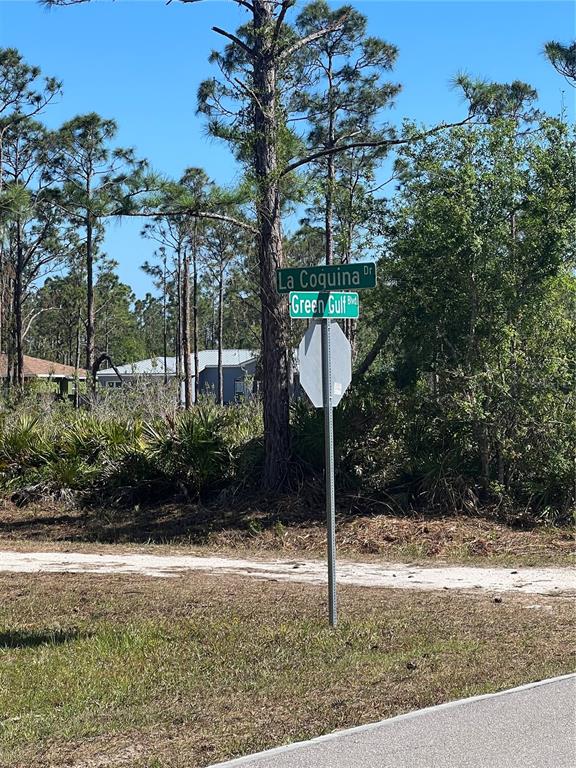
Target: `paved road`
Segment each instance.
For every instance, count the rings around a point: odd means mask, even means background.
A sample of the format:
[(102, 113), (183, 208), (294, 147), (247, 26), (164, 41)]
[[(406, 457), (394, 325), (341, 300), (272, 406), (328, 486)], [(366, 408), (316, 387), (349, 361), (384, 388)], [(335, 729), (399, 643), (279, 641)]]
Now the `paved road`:
[[(139, 574), (152, 577), (173, 577), (195, 570), (279, 581), (286, 580), (323, 585), (326, 581), (326, 564), (322, 561), (282, 560), (277, 559), (268, 561), (221, 557), (203, 557), (184, 555), (161, 556), (148, 554), (124, 553), (24, 552), (0, 551), (0, 572), (70, 572)], [(341, 561), (337, 565), (337, 580), (339, 584), (370, 587), (430, 590), (448, 590), (501, 592), (550, 595), (576, 595), (576, 568), (499, 568), (448, 566), (422, 566), (399, 564), (356, 563)]]
[(375, 724), (333, 734), (315, 740), (220, 764), (211, 768), (340, 768), (574, 768), (576, 764), (576, 674), (510, 690), (500, 694), (478, 697), (422, 710)]

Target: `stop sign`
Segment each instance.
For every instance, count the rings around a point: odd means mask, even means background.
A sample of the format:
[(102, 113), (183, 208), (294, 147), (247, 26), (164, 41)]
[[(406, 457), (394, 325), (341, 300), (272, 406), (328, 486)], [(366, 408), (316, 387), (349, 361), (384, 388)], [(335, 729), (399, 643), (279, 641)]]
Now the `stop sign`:
[[(300, 380), (301, 385), (315, 407), (319, 408), (323, 407), (322, 358), (322, 335), (321, 320), (313, 321), (303, 337), (298, 348), (298, 356)], [(332, 321), (330, 330), (331, 338), (331, 361), (332, 405), (337, 406), (348, 387), (352, 379), (351, 348), (350, 343), (337, 323)]]

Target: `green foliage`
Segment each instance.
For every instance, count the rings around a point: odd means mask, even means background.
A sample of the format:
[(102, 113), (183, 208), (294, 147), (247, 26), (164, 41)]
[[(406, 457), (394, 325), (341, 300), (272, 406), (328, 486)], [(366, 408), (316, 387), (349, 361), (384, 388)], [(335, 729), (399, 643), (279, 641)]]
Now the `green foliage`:
[(526, 120), (530, 121), (536, 119), (540, 114), (536, 108), (532, 106), (537, 99), (537, 91), (528, 84), (516, 80), (509, 84), (504, 84), (479, 80), (472, 80), (468, 75), (460, 74), (455, 78), (455, 85), (461, 88), (469, 104), (470, 115), (482, 116), (489, 120), (502, 119)]
[(136, 314), (132, 309), (136, 297), (128, 285), (121, 283), (114, 271), (115, 263), (106, 261), (101, 264), (95, 286), (96, 320), (96, 353), (107, 352), (112, 358), (116, 365), (127, 363), (145, 358), (146, 349), (138, 327)]
[[(340, 489), (357, 489), (361, 487), (363, 474), (370, 459), (370, 446), (374, 447), (367, 433), (367, 424), (371, 421), (373, 414), (367, 416), (368, 409), (362, 409), (358, 398), (347, 397), (333, 412), (335, 450), (336, 482)], [(292, 448), (293, 458), (305, 474), (320, 476), (324, 472), (325, 460), (324, 413), (322, 409), (314, 408), (303, 398), (293, 404), (291, 411)]]
[[(78, 343), (81, 347), (78, 356), (81, 368), (85, 362), (81, 349), (85, 343), (85, 303), (83, 286), (84, 272), (81, 265), (73, 264), (68, 274), (49, 278), (30, 298), (37, 314), (27, 337), (27, 353), (41, 358), (63, 362), (70, 365), (75, 365)], [(114, 271), (115, 263), (108, 260), (101, 260), (94, 287), (95, 295), (96, 317), (97, 354), (107, 351), (117, 365), (147, 357), (145, 339), (139, 324), (142, 316), (140, 308), (133, 310), (134, 295), (128, 286), (120, 282)]]
[(292, 243), (300, 259), (311, 236), (322, 237), (321, 247), (316, 248), (311, 263), (315, 263), (324, 252), (326, 259), (348, 262), (369, 247), (365, 230), (366, 200), (369, 186), (376, 186), (375, 171), (387, 152), (386, 146), (375, 146), (386, 135), (393, 135), (390, 126), (382, 124), (382, 111), (389, 107), (400, 90), (400, 85), (385, 81), (384, 76), (393, 68), (398, 49), (381, 39), (367, 36), (367, 18), (349, 5), (333, 9), (323, 0), (315, 0), (303, 8), (296, 21), (296, 28), (303, 39), (322, 30), (333, 30), (312, 41), (299, 55), (295, 68), (304, 85), (294, 93), (290, 106), (297, 115), (305, 115), (307, 131), (302, 140), (308, 154), (349, 144), (374, 144), (320, 157), (312, 164), (313, 178), (308, 179), (307, 216)]
[[(371, 308), (376, 323), (380, 323), (380, 307), (396, 307), (399, 319), (380, 364), (380, 377), (364, 383), (372, 393), (371, 407), (377, 444), (397, 442), (397, 460), (391, 463), (386, 450), (369, 470), (382, 489), (401, 491), (405, 504), (470, 512), (487, 506), (510, 518), (566, 519), (575, 508), (574, 459), (576, 452), (576, 282), (574, 276), (575, 181), (570, 167), (576, 143), (567, 126), (556, 120), (544, 120), (537, 131), (519, 135), (514, 121), (496, 120), (487, 128), (455, 130), (440, 139), (427, 140), (404, 150), (398, 168), (402, 184), (391, 219), (388, 254), (380, 263), (381, 284)], [(378, 396), (384, 378), (387, 398)], [(377, 422), (389, 423), (382, 432)]]
[(545, 53), (550, 62), (559, 73), (563, 75), (570, 84), (576, 84), (576, 40), (568, 44), (563, 44), (556, 41), (551, 41), (545, 44)]
[(37, 417), (22, 413), (10, 423), (5, 415), (0, 423), (0, 478), (9, 479), (15, 476), (24, 468), (34, 468), (45, 464), (53, 455), (53, 450), (47, 433), (43, 428)]
[[(111, 147), (117, 124), (94, 113), (75, 117), (54, 134), (32, 119), (60, 90), (56, 80), (41, 82), (39, 69), (25, 65), (17, 51), (0, 49), (0, 102), (15, 105), (1, 115), (4, 185), (0, 200), (0, 217), (11, 250), (2, 264), (18, 270), (20, 296), (4, 303), (6, 340), (12, 337), (10, 310), (27, 302), (26, 351), (75, 364), (94, 314), (96, 350), (109, 352), (118, 363), (177, 349), (181, 308), (182, 258), (191, 251), (199, 272), (200, 346), (221, 337), (215, 306), (224, 297), (224, 345), (254, 347), (262, 324), (281, 316), (265, 304), (276, 292), (262, 289), (255, 250), (229, 224), (190, 220), (184, 213), (209, 211), (250, 229), (248, 204), (257, 209), (260, 226), (308, 201), (308, 218), (286, 245), (289, 262), (316, 263), (333, 228), (335, 260), (346, 261), (381, 248), (379, 288), (363, 299), (363, 318), (356, 339), (363, 350), (390, 325), (384, 350), (369, 374), (335, 411), (339, 483), (385, 496), (401, 506), (473, 511), (488, 507), (506, 515), (551, 521), (567, 517), (575, 505), (576, 404), (575, 135), (562, 120), (543, 119), (536, 107), (537, 91), (521, 80), (506, 84), (478, 81), (463, 74), (455, 78), (469, 105), (469, 122), (459, 129), (428, 134), (406, 121), (400, 135), (413, 141), (400, 149), (393, 175), (398, 191), (391, 200), (375, 200), (376, 169), (387, 147), (356, 147), (334, 155), (334, 148), (399, 138), (380, 118), (400, 87), (383, 80), (398, 55), (394, 46), (367, 35), (366, 18), (348, 5), (338, 9), (316, 0), (288, 24), (285, 14), (294, 4), (270, 7), (268, 23), (257, 29), (258, 16), (237, 31), (238, 39), (211, 56), (222, 76), (200, 85), (198, 104), (212, 134), (228, 140), (246, 172), (238, 191), (219, 190), (200, 169), (189, 168), (178, 183), (154, 180), (131, 150)], [(53, 493), (72, 491), (89, 498), (148, 499), (179, 493), (190, 497), (257, 476), (263, 457), (262, 414), (257, 403), (220, 410), (206, 401), (185, 415), (178, 412), (172, 386), (156, 389), (144, 381), (121, 393), (104, 393), (91, 417), (60, 409), (44, 415), (39, 408), (4, 416), (0, 424), (0, 486), (6, 490), (35, 487)], [(137, 302), (99, 252), (106, 219), (138, 211), (157, 216), (144, 230), (161, 244), (162, 268), (147, 266), (163, 296)], [(299, 402), (292, 409), (293, 455), (306, 472), (321, 473), (324, 461), (322, 413)], [(551, 64), (572, 83), (574, 79), (574, 45), (549, 42), (544, 49)], [(93, 306), (85, 310), (84, 289), (95, 258), (100, 265)], [(54, 261), (69, 266), (69, 274), (41, 281), (43, 268)], [(282, 260), (279, 243), (265, 268), (269, 278)], [(309, 162), (314, 173), (304, 178), (293, 172)], [(22, 183), (27, 166), (40, 185)], [(260, 246), (273, 242), (263, 227)], [(259, 99), (269, 90), (270, 103), (262, 107)]]
[(231, 452), (222, 435), (225, 423), (225, 415), (209, 403), (202, 403), (191, 410), (183, 413), (179, 418), (166, 420), (158, 425), (147, 425), (147, 432), (149, 449), (162, 473), (193, 495), (228, 475), (232, 457)]
[(207, 399), (188, 411), (145, 422), (138, 418), (123, 418), (118, 415), (76, 412), (67, 408), (43, 414), (4, 414), (0, 423), (0, 490), (60, 495), (75, 492), (81, 499), (113, 503), (147, 501), (179, 495), (194, 498), (225, 483), (244, 482), (244, 476), (257, 470), (261, 457), (262, 421), (259, 406), (253, 403), (222, 408)]

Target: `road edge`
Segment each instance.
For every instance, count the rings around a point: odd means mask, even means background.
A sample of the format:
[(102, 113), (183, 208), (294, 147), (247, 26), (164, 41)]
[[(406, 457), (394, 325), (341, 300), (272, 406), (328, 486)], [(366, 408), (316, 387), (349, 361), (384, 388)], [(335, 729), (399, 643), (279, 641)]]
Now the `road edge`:
[(262, 757), (270, 757), (297, 750), (306, 746), (330, 741), (343, 736), (371, 731), (386, 724), (415, 718), (431, 712), (449, 709), (488, 699), (501, 697), (510, 694), (555, 683), (564, 680), (573, 679), (576, 683), (576, 672), (532, 682), (520, 686), (491, 693), (483, 694), (447, 702), (417, 710), (412, 711), (371, 723), (335, 731), (304, 741), (295, 742), (230, 760), (210, 765), (206, 768), (235, 768), (246, 764), (250, 761)]

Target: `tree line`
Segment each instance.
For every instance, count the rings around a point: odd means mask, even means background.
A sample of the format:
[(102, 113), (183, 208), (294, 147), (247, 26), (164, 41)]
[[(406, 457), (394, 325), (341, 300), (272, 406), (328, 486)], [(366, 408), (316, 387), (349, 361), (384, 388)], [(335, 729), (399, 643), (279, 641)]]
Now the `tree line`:
[[(79, 116), (50, 132), (40, 120), (41, 114), (61, 91), (61, 83), (53, 78), (42, 78), (39, 67), (29, 65), (15, 49), (0, 49), (1, 122), (0, 127), (0, 182), (3, 232), (0, 241), (0, 352), (7, 354), (7, 386), (21, 392), (24, 384), (24, 351), (87, 370), (92, 379), (99, 359), (105, 356), (118, 364), (146, 357), (176, 355), (179, 370), (186, 371), (186, 402), (192, 403), (193, 376), (187, 361), (205, 346), (217, 347), (221, 353), (224, 340), (225, 297), (231, 276), (244, 286), (248, 277), (251, 246), (237, 223), (217, 214), (220, 192), (201, 169), (188, 169), (181, 180), (174, 183), (150, 172), (147, 161), (136, 159), (133, 150), (115, 146), (117, 124), (94, 113)], [(128, 285), (121, 284), (115, 272), (116, 265), (101, 248), (107, 221), (118, 215), (144, 215), (143, 236), (157, 242), (156, 263), (142, 264), (162, 296), (148, 295), (137, 301)], [(250, 341), (250, 348), (259, 346), (250, 313), (240, 311), (229, 322), (228, 344)], [(181, 198), (195, 196), (213, 206), (211, 219), (201, 221), (183, 214)], [(174, 217), (160, 213), (166, 205), (175, 207)], [(222, 400), (222, 373), (217, 395)], [(248, 320), (242, 329), (234, 321)]]
[[(385, 117), (401, 86), (389, 78), (398, 52), (391, 43), (367, 35), (366, 18), (348, 5), (335, 10), (319, 0), (296, 12), (294, 0), (238, 0), (248, 19), (236, 32), (213, 28), (226, 42), (210, 59), (219, 74), (198, 86), (198, 107), (212, 135), (225, 141), (244, 170), (243, 182), (233, 192), (216, 189), (199, 171), (189, 171), (179, 182), (162, 183), (128, 150), (108, 147), (114, 128), (94, 115), (97, 127), (69, 125), (58, 134), (63, 146), (42, 151), (42, 162), (55, 164), (47, 174), (32, 173), (34, 193), (21, 194), (23, 174), (12, 177), (14, 192), (6, 197), (17, 270), (25, 272), (28, 256), (17, 256), (28, 231), (44, 245), (32, 249), (43, 270), (51, 263), (49, 242), (82, 257), (86, 294), (86, 366), (94, 365), (95, 313), (93, 259), (105, 221), (112, 215), (141, 215), (151, 219), (144, 231), (159, 241), (160, 264), (148, 266), (164, 289), (175, 281), (181, 358), (184, 370), (197, 346), (197, 257), (200, 240), (208, 237), (222, 278), (225, 272), (226, 242), (240, 237), (247, 267), (257, 280), (257, 293), (237, 292), (259, 315), (263, 378), (264, 448), (263, 486), (273, 490), (283, 484), (290, 456), (289, 391), (293, 335), (284, 298), (276, 291), (275, 270), (289, 263), (332, 263), (343, 262), (370, 254), (378, 257), (384, 279), (371, 301), (368, 322), (345, 328), (358, 350), (357, 381), (379, 370), (397, 394), (432, 392), (445, 404), (448, 382), (460, 381), (455, 398), (461, 402), (463, 384), (487, 368), (486, 351), (519, 333), (517, 323), (561, 281), (570, 283), (570, 228), (573, 222), (573, 137), (565, 119), (544, 117), (537, 108), (537, 93), (526, 83), (499, 84), (456, 78), (468, 106), (458, 123), (425, 128), (407, 121), (397, 129)], [(545, 48), (551, 62), (568, 81), (573, 81), (575, 46), (551, 43)], [(485, 476), (497, 452), (485, 425), (475, 427), (474, 439)], [(41, 110), (60, 84), (46, 81), (43, 90), (23, 88)], [(282, 225), (288, 215), (309, 208), (297, 231), (287, 235)], [(38, 114), (23, 101), (11, 123), (18, 127)], [(15, 360), (20, 357), (18, 337), (24, 327), (14, 298)], [(391, 167), (390, 188), (377, 182), (383, 162)], [(22, 294), (26, 278), (13, 277), (12, 295)], [(176, 270), (168, 270), (167, 249), (175, 260)], [(50, 5), (69, 5), (76, 0), (51, 0)], [(213, 281), (222, 297), (224, 279)], [(526, 248), (531, 239), (539, 245), (536, 251)], [(450, 178), (451, 167), (465, 176)], [(449, 210), (436, 210), (440, 198)], [(565, 296), (553, 306), (566, 306)]]

